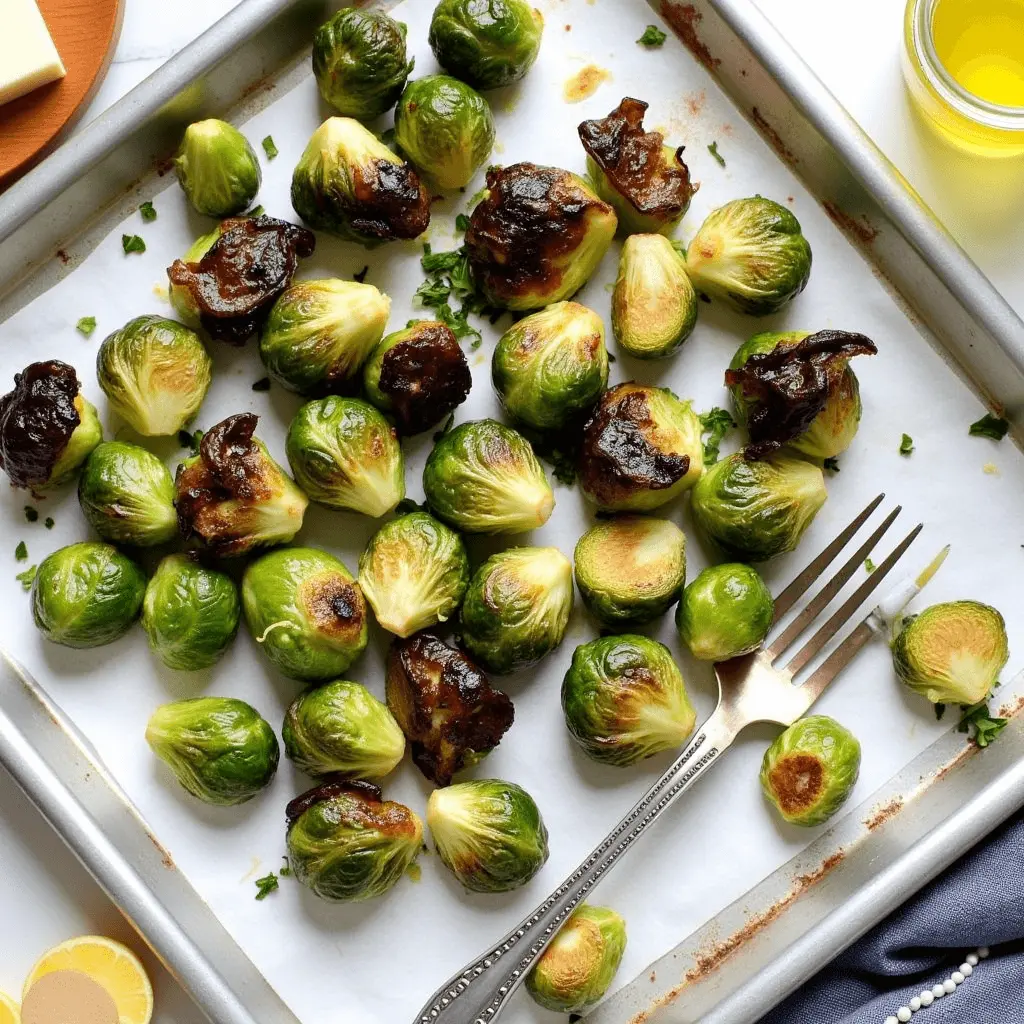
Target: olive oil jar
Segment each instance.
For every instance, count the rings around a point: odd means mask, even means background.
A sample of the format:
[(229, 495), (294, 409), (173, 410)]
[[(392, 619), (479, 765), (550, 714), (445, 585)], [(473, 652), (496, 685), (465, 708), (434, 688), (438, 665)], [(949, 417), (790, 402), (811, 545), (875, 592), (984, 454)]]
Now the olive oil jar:
[(909, 0), (905, 21), (904, 74), (911, 94), (927, 120), (949, 141), (962, 148), (983, 156), (1016, 156), (1024, 154), (1024, 0)]

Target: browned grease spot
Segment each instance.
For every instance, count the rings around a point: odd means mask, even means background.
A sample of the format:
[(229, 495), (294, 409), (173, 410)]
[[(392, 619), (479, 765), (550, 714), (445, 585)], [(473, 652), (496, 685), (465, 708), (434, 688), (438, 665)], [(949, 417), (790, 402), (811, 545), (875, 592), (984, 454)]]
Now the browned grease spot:
[(58, 249), (56, 252), (56, 256), (60, 261), (63, 265), (67, 265), (70, 261), (71, 258), (67, 252), (63, 249)]
[(879, 232), (863, 214), (856, 218), (848, 214), (832, 201), (823, 199), (822, 205), (830, 219), (846, 234), (853, 237), (856, 241), (865, 246), (871, 245), (878, 236)]
[(797, 814), (815, 805), (821, 792), (824, 779), (824, 773), (820, 759), (806, 754), (793, 754), (779, 760), (770, 774), (772, 790), (781, 808), (786, 815)]
[(170, 854), (153, 833), (147, 830), (146, 835), (161, 856), (161, 862), (163, 866), (169, 870), (175, 869), (175, 863)]
[(596, 65), (589, 64), (565, 81), (563, 93), (566, 103), (577, 103), (594, 94), (603, 82), (611, 79), (611, 73), (607, 70)]
[(751, 112), (752, 120), (766, 139), (784, 161), (791, 166), (797, 165), (799, 160), (786, 144), (779, 133), (767, 120), (756, 105)]
[(873, 831), (898, 814), (905, 804), (901, 798), (897, 797), (888, 803), (878, 808), (872, 816), (863, 823), (869, 831)]
[(358, 585), (336, 573), (331, 573), (315, 577), (305, 582), (301, 587), (299, 599), (306, 613), (320, 634), (344, 642), (353, 640), (359, 636), (366, 618), (365, 601)]
[(1009, 718), (1013, 718), (1024, 709), (1024, 694), (1009, 703), (1002, 706), (997, 713), (998, 717)]
[(706, 104), (706, 93), (703, 89), (699, 91), (688, 95), (684, 98), (687, 109), (692, 117), (699, 117), (703, 111)]
[(692, 4), (677, 4), (669, 0), (662, 0), (660, 11), (661, 15), (671, 26), (684, 44), (702, 65), (713, 73), (721, 63), (719, 59), (712, 56), (707, 46), (698, 36), (697, 28), (703, 17)]
[(935, 781), (940, 781), (976, 754), (980, 748), (974, 743), (965, 739), (965, 746), (958, 754), (934, 774)]

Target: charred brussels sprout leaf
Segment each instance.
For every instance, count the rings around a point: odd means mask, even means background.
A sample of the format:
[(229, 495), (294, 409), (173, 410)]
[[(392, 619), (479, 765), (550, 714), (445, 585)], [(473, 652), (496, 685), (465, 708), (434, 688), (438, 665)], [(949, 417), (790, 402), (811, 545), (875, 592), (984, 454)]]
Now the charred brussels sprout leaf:
[(189, 201), (198, 212), (213, 217), (226, 217), (243, 212), (256, 196), (262, 181), (260, 166), (254, 150), (244, 135), (231, 125), (217, 118), (193, 123), (187, 128), (175, 162), (175, 167), (179, 182)]
[(755, 570), (741, 563), (728, 563), (706, 568), (684, 590), (676, 615), (676, 624), (681, 638), (693, 655), (701, 660), (718, 662), (752, 652), (760, 646), (772, 625), (774, 613), (774, 601), (768, 588)]

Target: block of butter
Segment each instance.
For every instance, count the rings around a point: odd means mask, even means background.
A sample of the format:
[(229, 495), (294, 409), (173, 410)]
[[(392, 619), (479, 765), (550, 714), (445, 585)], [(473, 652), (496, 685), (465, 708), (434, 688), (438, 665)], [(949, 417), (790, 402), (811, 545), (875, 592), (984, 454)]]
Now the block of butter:
[(0, 104), (4, 104), (46, 84), (65, 77), (66, 71), (35, 0), (0, 0), (2, 28), (0, 32)]

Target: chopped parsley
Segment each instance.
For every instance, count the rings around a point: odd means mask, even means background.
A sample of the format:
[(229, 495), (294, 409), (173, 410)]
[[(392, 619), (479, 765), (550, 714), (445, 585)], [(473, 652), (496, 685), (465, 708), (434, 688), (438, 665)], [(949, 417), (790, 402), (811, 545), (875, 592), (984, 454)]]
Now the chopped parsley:
[(279, 151), (271, 135), (267, 135), (262, 141), (262, 146), (268, 160), (272, 160), (279, 155)]
[(52, 517), (47, 517), (44, 522), (45, 529), (52, 529), (56, 523)]
[(451, 430), (454, 422), (454, 413), (451, 413), (446, 420), (443, 425), (433, 436), (433, 441), (436, 443), (446, 434)]
[(414, 500), (410, 498), (404, 498), (398, 504), (395, 509), (396, 515), (405, 515), (416, 512), (426, 511), (425, 504), (418, 503)]
[(969, 435), (985, 437), (996, 441), (1003, 440), (1009, 429), (1009, 424), (1007, 420), (988, 413), (969, 427)]
[(25, 561), (28, 557), (28, 551), (25, 543), (22, 539), (18, 544), (15, 550), (15, 559), (18, 561)]
[(468, 215), (461, 213), (456, 216), (455, 225), (456, 231), (463, 233), (470, 227), (470, 219)]
[(32, 506), (26, 505), (24, 508), (25, 519), (29, 522), (35, 522), (38, 520), (39, 516), (38, 510)]
[(290, 862), (287, 856), (283, 858), (283, 865), (280, 870), (279, 873), (281, 877), (290, 877), (292, 874), (292, 870), (290, 866)]
[(83, 336), (88, 337), (94, 332), (97, 325), (97, 321), (95, 317), (91, 316), (87, 316), (79, 319), (76, 324), (76, 328)]
[(946, 709), (946, 704), (939, 702), (934, 705), (934, 708), (936, 719), (941, 721), (945, 713)]
[(699, 416), (703, 434), (709, 435), (704, 443), (704, 462), (709, 465), (715, 463), (719, 457), (721, 443), (728, 431), (737, 425), (728, 411), (716, 407)]
[(966, 707), (957, 730), (964, 733), (971, 731), (971, 739), (981, 748), (987, 747), (1008, 724), (1008, 719), (999, 717), (991, 717), (986, 700), (978, 704)]
[(577, 468), (576, 459), (573, 453), (557, 449), (553, 449), (540, 455), (552, 466), (552, 473), (556, 480), (567, 486), (573, 485), (577, 478)]
[(141, 217), (144, 222), (151, 222), (157, 220), (157, 213), (151, 201), (145, 201), (139, 206), (139, 210)]
[[(475, 350), (482, 344), (482, 334), (468, 322), (468, 313), (487, 314), (492, 313), (483, 298), (477, 294), (469, 270), (469, 259), (464, 246), (449, 251), (436, 253), (425, 243), (420, 265), (429, 278), (416, 290), (415, 297), (423, 307), (432, 309), (438, 319), (449, 327), (459, 340), (470, 340), (470, 347)], [(461, 307), (457, 310), (452, 307), (451, 299), (461, 300)], [(492, 322), (501, 312), (493, 311)]]
[(123, 234), (122, 237), (122, 246), (124, 254), (139, 253), (144, 253), (147, 249), (144, 241), (140, 236)]
[(15, 579), (21, 583), (23, 590), (27, 591), (31, 590), (33, 584), (37, 573), (37, 566), (33, 565), (21, 573), (16, 575)]
[(870, 557), (866, 558), (864, 563), (864, 567), (867, 573), (872, 573), (877, 569), (876, 565)]
[(177, 437), (179, 444), (182, 448), (188, 449), (194, 454), (198, 453), (201, 440), (203, 435), (203, 431), (197, 430), (193, 433), (183, 429), (178, 431)]
[(718, 145), (717, 141), (713, 141), (707, 148), (712, 157), (717, 161), (722, 168), (727, 167), (726, 162), (718, 150)]
[(652, 24), (647, 26), (637, 43), (646, 47), (653, 48), (662, 46), (667, 38), (667, 34), (655, 25)]
[(899, 454), (903, 456), (909, 456), (914, 450), (914, 446), (913, 439), (907, 434), (903, 432), (901, 439), (899, 449)]
[(255, 897), (256, 901), (262, 901), (271, 893), (279, 890), (279, 881), (276, 873), (270, 872), (269, 874), (255, 881), (256, 886), (258, 891)]
[(840, 472), (840, 468), (837, 457), (830, 457), (823, 460), (823, 468), (827, 471), (834, 473)]
[(364, 283), (369, 271), (369, 265), (364, 265), (364, 267), (359, 271), (353, 274), (353, 280), (358, 283)]
[(252, 388), (253, 392), (266, 392), (270, 390), (271, 386), (271, 382), (269, 377), (264, 377), (253, 383)]

